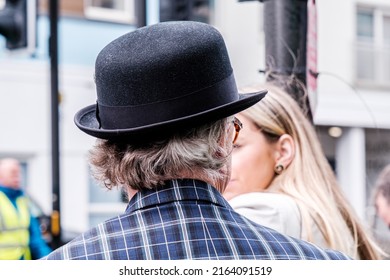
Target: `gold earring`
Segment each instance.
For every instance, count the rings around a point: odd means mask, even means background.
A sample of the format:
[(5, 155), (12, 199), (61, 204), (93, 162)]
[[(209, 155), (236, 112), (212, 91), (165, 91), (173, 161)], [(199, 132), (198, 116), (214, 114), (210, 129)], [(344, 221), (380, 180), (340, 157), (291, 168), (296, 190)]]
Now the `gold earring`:
[(280, 175), (284, 170), (284, 166), (281, 164), (279, 164), (275, 166), (274, 171), (277, 175)]

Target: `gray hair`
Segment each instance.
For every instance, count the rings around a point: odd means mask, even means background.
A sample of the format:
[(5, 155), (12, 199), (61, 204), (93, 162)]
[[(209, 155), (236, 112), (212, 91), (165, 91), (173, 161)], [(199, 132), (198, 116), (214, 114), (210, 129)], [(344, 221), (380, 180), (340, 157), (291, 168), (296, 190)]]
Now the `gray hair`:
[(143, 144), (135, 144), (123, 142), (115, 142), (97, 139), (95, 146), (90, 150), (89, 159), (93, 177), (98, 181), (103, 183), (108, 189), (117, 186), (138, 190), (145, 188), (152, 189), (167, 180), (187, 177), (188, 178), (208, 178), (213, 181), (223, 178), (226, 174), (221, 171), (226, 164), (231, 151), (220, 143), (225, 143), (227, 138), (227, 124), (230, 117), (183, 132), (179, 132), (165, 139)]

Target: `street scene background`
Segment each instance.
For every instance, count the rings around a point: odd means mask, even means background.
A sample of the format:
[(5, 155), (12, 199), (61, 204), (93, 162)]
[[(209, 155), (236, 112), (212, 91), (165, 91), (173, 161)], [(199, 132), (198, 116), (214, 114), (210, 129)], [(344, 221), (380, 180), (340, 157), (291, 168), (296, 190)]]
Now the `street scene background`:
[[(118, 190), (107, 191), (92, 180), (86, 158), (89, 149), (95, 141), (77, 129), (73, 121), (74, 114), (81, 108), (95, 102), (94, 65), (97, 54), (110, 41), (141, 26), (182, 17), (174, 7), (176, 1), (152, 0), (95, 1), (79, 0), (59, 1), (59, 13), (57, 19), (57, 54), (48, 41), (54, 37), (49, 1), (31, 1), (37, 4), (34, 14), (36, 20), (27, 23), (34, 32), (27, 47), (9, 49), (5, 35), (0, 37), (0, 157), (15, 157), (23, 163), (23, 187), (35, 202), (37, 212), (48, 225), (46, 239), (51, 242), (50, 219), (54, 210), (59, 210), (62, 243), (102, 221), (124, 211), (126, 204), (123, 194)], [(390, 160), (390, 2), (386, 0), (316, 0), (311, 8), (307, 37), (310, 54), (306, 62), (319, 76), (314, 80), (309, 76), (308, 82), (313, 121), (327, 157), (332, 165), (344, 192), (358, 214), (373, 231), (384, 248), (388, 250), (390, 235), (388, 228), (375, 215), (372, 192), (375, 181), (380, 171)], [(270, 29), (269, 22), (264, 21), (266, 9), (264, 1), (211, 0), (200, 2), (192, 11), (189, 19), (206, 22), (216, 27), (225, 38), (238, 86), (243, 87), (263, 82), (265, 78), (262, 72), (266, 67), (267, 59), (265, 44)], [(273, 27), (275, 38), (289, 47), (289, 38), (282, 38), (278, 30)], [(53, 71), (53, 55), (57, 60), (58, 73)], [(53, 80), (58, 79), (58, 92), (53, 92)], [(5, 7), (7, 1), (0, 0), (0, 9)], [(58, 106), (53, 105), (53, 94), (58, 102)], [(53, 122), (57, 125), (58, 131), (53, 131)], [(53, 111), (59, 114), (53, 119)]]

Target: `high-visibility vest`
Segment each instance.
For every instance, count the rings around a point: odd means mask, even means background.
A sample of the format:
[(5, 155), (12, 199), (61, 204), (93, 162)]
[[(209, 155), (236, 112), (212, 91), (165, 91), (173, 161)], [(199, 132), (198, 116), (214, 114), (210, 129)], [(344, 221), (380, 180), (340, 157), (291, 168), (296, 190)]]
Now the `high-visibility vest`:
[(17, 209), (3, 192), (0, 191), (0, 260), (8, 260), (31, 259), (31, 254), (29, 248), (29, 234), (30, 216), (27, 198), (22, 196), (17, 198), (16, 201)]

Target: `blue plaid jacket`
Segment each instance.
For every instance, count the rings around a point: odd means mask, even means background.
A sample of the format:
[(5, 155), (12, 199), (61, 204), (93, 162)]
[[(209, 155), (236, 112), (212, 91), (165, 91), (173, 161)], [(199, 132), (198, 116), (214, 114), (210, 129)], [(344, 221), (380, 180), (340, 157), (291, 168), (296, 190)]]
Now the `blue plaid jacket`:
[(309, 260), (320, 259), (348, 259), (348, 257), (338, 252), (330, 250), (324, 250), (312, 244), (283, 235), (273, 230), (254, 223), (235, 212), (215, 188), (201, 181), (189, 180), (172, 180), (155, 190), (147, 190), (139, 192), (132, 198), (124, 214), (103, 223), (85, 233), (59, 248), (43, 259), (62, 259), (85, 260), (117, 259), (124, 260), (131, 259), (136, 260), (203, 259), (222, 260), (241, 259), (305, 259)]

